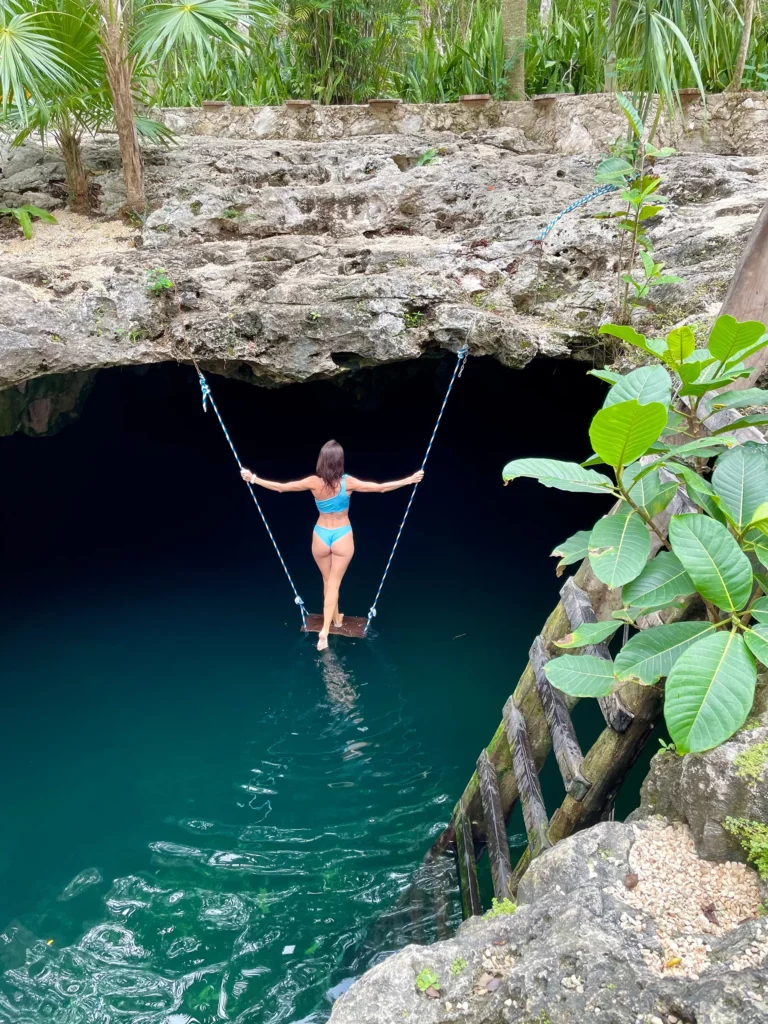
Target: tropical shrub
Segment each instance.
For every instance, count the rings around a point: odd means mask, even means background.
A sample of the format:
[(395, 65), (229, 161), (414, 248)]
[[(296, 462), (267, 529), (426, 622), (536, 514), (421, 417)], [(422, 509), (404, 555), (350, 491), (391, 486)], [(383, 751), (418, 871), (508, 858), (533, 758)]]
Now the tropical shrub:
[[(612, 660), (567, 653), (552, 659), (545, 670), (554, 687), (577, 697), (603, 697), (624, 684), (655, 685), (665, 678), (664, 712), (668, 731), (679, 753), (702, 751), (720, 744), (743, 725), (752, 707), (758, 662), (768, 666), (768, 560), (768, 446), (752, 443), (739, 444), (735, 429), (768, 423), (768, 415), (748, 410), (768, 403), (768, 390), (728, 388), (750, 373), (743, 360), (768, 345), (764, 324), (721, 315), (711, 331), (706, 348), (697, 348), (690, 327), (675, 328), (663, 339), (647, 339), (631, 327), (609, 324), (599, 330), (640, 349), (651, 362), (624, 375), (607, 369), (589, 371), (611, 385), (603, 405), (592, 420), (589, 435), (594, 454), (582, 464), (539, 458), (517, 459), (503, 469), (505, 482), (528, 476), (551, 488), (604, 495), (620, 502), (615, 511), (558, 546), (559, 569), (587, 557), (595, 576), (610, 588), (621, 589), (622, 607), (607, 621), (582, 626), (557, 643), (566, 650), (607, 641), (624, 624), (637, 629)], [(685, 491), (692, 511), (671, 516), (667, 536), (653, 518), (666, 509), (679, 488)], [(667, 618), (686, 619), (644, 629), (643, 617), (653, 612), (666, 613)], [(723, 427), (716, 415), (723, 410), (739, 410), (739, 419)], [(705, 461), (716, 457), (710, 480)], [(660, 550), (650, 559), (652, 535)]]
[(57, 224), (56, 218), (47, 211), (29, 204), (18, 207), (10, 207), (0, 206), (0, 216), (13, 218), (18, 224), (22, 231), (25, 238), (29, 240), (32, 236), (32, 228), (33, 218), (42, 220), (48, 223)]

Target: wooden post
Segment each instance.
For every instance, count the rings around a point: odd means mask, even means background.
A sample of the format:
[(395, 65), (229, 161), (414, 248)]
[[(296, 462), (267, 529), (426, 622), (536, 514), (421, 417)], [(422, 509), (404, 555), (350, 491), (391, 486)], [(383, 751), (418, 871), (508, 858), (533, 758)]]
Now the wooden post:
[(512, 753), (513, 767), (522, 806), (524, 820), (529, 842), (528, 848), (532, 858), (551, 845), (547, 837), (548, 821), (538, 776), (538, 769), (535, 763), (528, 736), (524, 718), (514, 704), (514, 700), (511, 696), (503, 708), (503, 718), (508, 742)]
[(477, 762), (477, 767), (485, 824), (485, 832), (495, 894), (499, 901), (512, 895), (509, 888), (512, 872), (505, 818), (502, 812), (497, 773), (484, 748)]
[(458, 860), (458, 869), (463, 918), (482, 915), (482, 908), (480, 900), (474, 845), (471, 825), (460, 804), (456, 833), (456, 841)]
[(563, 694), (550, 683), (545, 672), (545, 666), (548, 660), (543, 641), (539, 635), (534, 641), (529, 653), (529, 659), (535, 675), (537, 688), (549, 729), (555, 754), (567, 793), (577, 800), (583, 799), (592, 784), (582, 774), (583, 756)]
[[(588, 595), (578, 587), (573, 578), (569, 578), (561, 590), (560, 595), (571, 625), (571, 632), (586, 623), (596, 623), (598, 619)], [(598, 703), (608, 725), (618, 732), (626, 731), (632, 721), (632, 715), (617, 694), (598, 698)], [(588, 645), (582, 648), (583, 653), (610, 660), (610, 656), (606, 643), (594, 645)]]

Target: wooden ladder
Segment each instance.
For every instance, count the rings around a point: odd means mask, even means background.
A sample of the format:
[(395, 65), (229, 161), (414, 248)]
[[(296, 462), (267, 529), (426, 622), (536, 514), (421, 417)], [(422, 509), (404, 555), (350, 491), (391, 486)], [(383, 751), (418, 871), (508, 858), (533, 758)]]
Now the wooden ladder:
[[(598, 700), (607, 727), (585, 757), (582, 752), (570, 715), (575, 701), (551, 686), (544, 669), (552, 653), (551, 642), (584, 624), (599, 621), (584, 584), (595, 580), (585, 565), (560, 590), (560, 602), (530, 649), (529, 661), (516, 689), (504, 705), (501, 725), (477, 760), (477, 769), (453, 811), (450, 823), (434, 843), (427, 860), (448, 852), (456, 853), (463, 917), (482, 914), (483, 908), (476, 864), (483, 852), (488, 852), (495, 898), (514, 898), (520, 879), (532, 860), (560, 839), (600, 819), (610, 810), (621, 782), (644, 745), (661, 705), (657, 688), (639, 687)], [(565, 791), (565, 800), (549, 820), (538, 775), (551, 749), (554, 753)], [(513, 869), (506, 826), (519, 799), (528, 840), (526, 848)], [(583, 648), (584, 652), (609, 659), (606, 643)]]

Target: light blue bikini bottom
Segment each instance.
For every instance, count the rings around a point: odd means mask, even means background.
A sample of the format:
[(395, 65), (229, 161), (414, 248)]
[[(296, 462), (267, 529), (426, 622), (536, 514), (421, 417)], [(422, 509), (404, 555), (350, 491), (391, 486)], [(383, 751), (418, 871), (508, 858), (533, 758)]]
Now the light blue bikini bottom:
[(338, 540), (350, 533), (353, 527), (348, 524), (342, 527), (331, 529), (325, 528), (318, 525), (314, 526), (314, 531), (321, 540), (330, 548)]

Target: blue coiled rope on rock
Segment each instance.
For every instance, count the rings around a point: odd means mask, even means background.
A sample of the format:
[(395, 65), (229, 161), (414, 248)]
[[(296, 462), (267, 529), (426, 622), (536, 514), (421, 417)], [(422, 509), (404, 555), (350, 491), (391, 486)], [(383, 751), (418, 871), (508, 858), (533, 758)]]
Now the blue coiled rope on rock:
[[(294, 594), (294, 602), (299, 608), (303, 624), (306, 628), (307, 614), (304, 602), (299, 595), (285, 562), (262, 509), (252, 485), (249, 481), (245, 481), (275, 550)], [(242, 470), (243, 466), (224, 422), (213, 398), (210, 387), (201, 371), (197, 370), (202, 396), (203, 411), (207, 411), (207, 405), (209, 401), (223, 432), (240, 470)]]
[(593, 200), (601, 196), (617, 190), (616, 186), (609, 184), (600, 186), (587, 195), (580, 198), (571, 203), (553, 218), (548, 223), (536, 237), (536, 241), (543, 241), (561, 218)]

